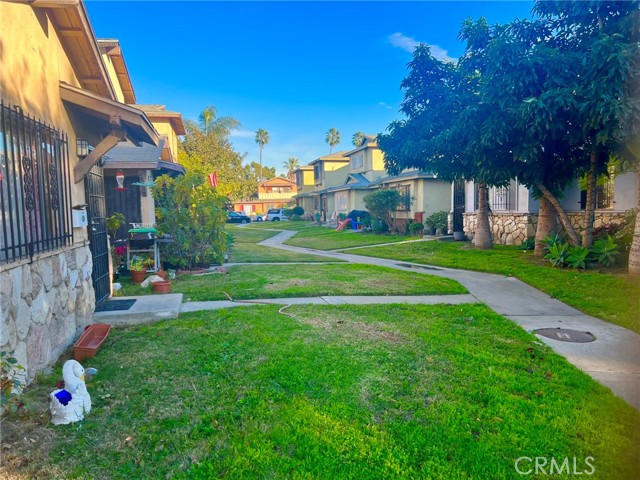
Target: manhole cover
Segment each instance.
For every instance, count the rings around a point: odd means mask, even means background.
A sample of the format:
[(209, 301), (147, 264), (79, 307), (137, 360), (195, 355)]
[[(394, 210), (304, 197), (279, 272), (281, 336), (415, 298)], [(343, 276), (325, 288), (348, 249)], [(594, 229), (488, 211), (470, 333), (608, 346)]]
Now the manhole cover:
[(534, 330), (534, 333), (551, 339), (565, 342), (584, 343), (592, 342), (596, 339), (594, 335), (589, 332), (585, 332), (561, 328), (544, 328), (542, 329)]
[(129, 310), (136, 301), (136, 299), (121, 299), (119, 300), (108, 300), (101, 304), (96, 307), (95, 312), (123, 311)]

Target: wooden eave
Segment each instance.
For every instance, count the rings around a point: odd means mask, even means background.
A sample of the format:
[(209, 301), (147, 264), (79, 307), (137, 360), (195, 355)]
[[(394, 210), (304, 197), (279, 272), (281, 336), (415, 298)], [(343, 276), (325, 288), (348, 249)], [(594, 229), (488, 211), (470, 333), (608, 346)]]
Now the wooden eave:
[(168, 121), (176, 134), (177, 135), (186, 135), (186, 132), (181, 113), (175, 112), (164, 112), (160, 111), (156, 112), (143, 110), (146, 114), (152, 121), (156, 120), (161, 121), (163, 120)]
[(83, 88), (101, 96), (112, 100), (116, 99), (115, 90), (107, 73), (99, 51), (98, 45), (83, 2), (79, 0), (45, 1), (25, 1), (35, 8), (45, 8), (48, 15), (59, 37), (61, 44), (71, 63), (80, 84)]
[(110, 58), (113, 64), (119, 84), (124, 96), (125, 103), (130, 104), (136, 104), (136, 97), (126, 63), (119, 43), (117, 40), (107, 39), (98, 39), (97, 41), (99, 46)]

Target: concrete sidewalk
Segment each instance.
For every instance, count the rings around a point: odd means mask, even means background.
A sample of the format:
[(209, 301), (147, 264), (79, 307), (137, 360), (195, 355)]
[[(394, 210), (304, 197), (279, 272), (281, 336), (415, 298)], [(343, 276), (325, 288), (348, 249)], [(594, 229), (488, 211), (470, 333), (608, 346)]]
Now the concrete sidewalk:
[(428, 266), (413, 263), (332, 251), (323, 251), (286, 245), (282, 243), (295, 235), (296, 231), (286, 230), (258, 244), (293, 252), (318, 254), (352, 263), (374, 265), (453, 279), (461, 283), (477, 301), (487, 304), (494, 311), (514, 321), (528, 331), (544, 328), (554, 328), (559, 327), (589, 332), (596, 336), (596, 341), (588, 343), (570, 343), (539, 337), (556, 352), (601, 383), (609, 387), (615, 394), (624, 399), (631, 405), (640, 410), (640, 335), (634, 332), (587, 315), (512, 277), (485, 273)]

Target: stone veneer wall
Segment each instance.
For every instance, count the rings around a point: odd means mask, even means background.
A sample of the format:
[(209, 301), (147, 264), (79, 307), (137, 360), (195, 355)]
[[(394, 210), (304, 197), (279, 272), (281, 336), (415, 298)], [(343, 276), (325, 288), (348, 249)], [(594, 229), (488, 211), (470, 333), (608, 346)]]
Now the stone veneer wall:
[[(490, 220), (494, 242), (507, 245), (519, 245), (529, 237), (534, 237), (538, 217), (537, 213), (520, 213), (516, 212), (508, 213), (494, 213), (490, 214)], [(598, 228), (604, 225), (615, 224), (621, 223), (624, 218), (626, 212), (600, 210), (595, 212), (594, 228)], [(463, 214), (463, 229), (465, 234), (472, 239), (476, 226), (476, 213), (472, 212)], [(584, 212), (568, 212), (567, 214), (573, 226), (579, 233), (584, 227)]]
[(88, 324), (92, 323), (92, 315), (95, 303), (95, 295), (91, 279), (92, 267), (91, 254), (88, 245), (79, 245), (66, 250), (43, 254), (31, 263), (25, 262), (0, 267), (0, 351), (12, 352), (21, 365), (25, 367), (27, 383), (32, 381), (37, 372), (46, 371), (75, 340)]

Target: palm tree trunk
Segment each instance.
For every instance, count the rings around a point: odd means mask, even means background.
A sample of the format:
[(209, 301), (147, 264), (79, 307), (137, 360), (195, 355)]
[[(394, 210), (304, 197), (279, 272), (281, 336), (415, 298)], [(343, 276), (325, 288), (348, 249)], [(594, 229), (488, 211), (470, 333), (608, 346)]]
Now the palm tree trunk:
[(555, 210), (562, 226), (569, 238), (570, 243), (575, 246), (580, 246), (580, 238), (571, 223), (566, 213), (555, 196), (553, 195), (545, 185), (539, 183), (534, 185), (551, 204)]
[(628, 268), (630, 274), (640, 275), (640, 167), (637, 175), (638, 179), (638, 187), (636, 203), (636, 213), (634, 233), (629, 256)]
[(540, 199), (540, 204), (538, 220), (536, 230), (535, 241), (534, 256), (540, 257), (544, 255), (544, 249), (545, 245), (544, 240), (548, 235), (550, 235), (557, 225), (557, 214), (554, 207), (544, 195)]
[(588, 175), (588, 184), (587, 189), (585, 211), (584, 215), (585, 221), (585, 228), (582, 233), (582, 247), (591, 247), (593, 243), (593, 229), (595, 206), (596, 184), (596, 173), (597, 153), (594, 148), (591, 154)]
[(486, 183), (478, 183), (478, 210), (476, 220), (476, 229), (474, 239), (475, 247), (479, 249), (489, 249), (493, 248), (493, 242), (489, 218), (488, 187)]
[(260, 144), (260, 171), (258, 175), (258, 181), (262, 181), (263, 166), (262, 162), (263, 152), (263, 144)]

